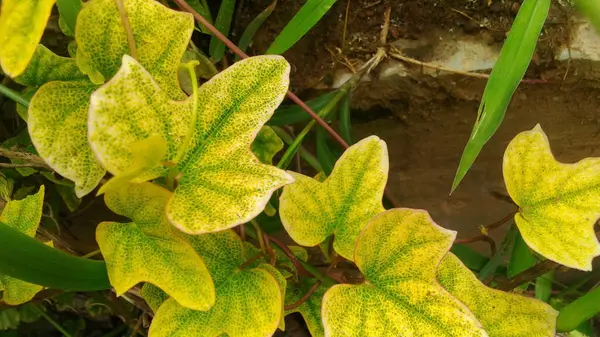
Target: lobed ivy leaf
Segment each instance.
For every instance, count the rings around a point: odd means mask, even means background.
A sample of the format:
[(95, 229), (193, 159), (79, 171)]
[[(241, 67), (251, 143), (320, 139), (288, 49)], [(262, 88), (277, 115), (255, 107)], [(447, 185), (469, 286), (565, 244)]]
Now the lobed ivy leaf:
[(348, 259), (352, 259), (356, 239), (361, 231), (374, 216), (384, 211), (382, 200), (389, 167), (387, 147), (384, 141), (375, 136), (366, 138), (347, 149), (337, 162), (330, 176), (323, 182), (303, 175), (291, 172), (296, 181), (294, 184), (284, 187), (280, 200), (280, 214), (282, 223), (292, 239), (303, 246), (314, 246), (323, 242), (331, 235), (335, 235), (333, 246), (336, 252)]
[(550, 305), (538, 300), (489, 288), (480, 282), (474, 274), (452, 253), (448, 253), (443, 259), (437, 270), (437, 278), (442, 286), (470, 309), (481, 323), (490, 337), (551, 337), (555, 336), (556, 319), (558, 314)]
[[(42, 185), (36, 194), (28, 196), (21, 200), (12, 200), (7, 203), (0, 216), (0, 222), (14, 228), (30, 237), (34, 237), (40, 222), (42, 214), (45, 187)], [(33, 284), (5, 275), (0, 274), (0, 290), (3, 291), (2, 301), (10, 305), (18, 305), (30, 301), (43, 287), (39, 285)]]
[(51, 81), (85, 81), (87, 78), (79, 69), (74, 59), (60, 56), (57, 55), (41, 44), (37, 46), (29, 64), (22, 74), (14, 79), (17, 83), (28, 86), (38, 87)]
[(52, 10), (55, 0), (4, 0), (1, 5), (0, 26), (0, 46), (0, 64), (4, 73), (14, 78), (20, 75), (26, 68), (32, 57), (41, 38)]
[(169, 297), (169, 295), (159, 288), (151, 283), (145, 283), (141, 289), (141, 295), (142, 297), (153, 311), (153, 312), (157, 312), (160, 307)]
[[(75, 60), (53, 56), (44, 58), (46, 53), (40, 52), (39, 67), (32, 67), (33, 80), (26, 77), (27, 83), (46, 84), (41, 87), (31, 101), (28, 124), (33, 143), (42, 158), (61, 175), (75, 182), (77, 196), (82, 197), (92, 191), (98, 184), (106, 172), (94, 155), (88, 143), (88, 134), (87, 125), (90, 95), (107, 78), (112, 77), (119, 68), (123, 54), (129, 53), (126, 33), (114, 0), (93, 0), (85, 3), (78, 15), (75, 35), (78, 47)], [(125, 0), (124, 4), (135, 40), (138, 60), (149, 69), (163, 88), (171, 97), (180, 99), (186, 97), (177, 84), (177, 67), (188, 43), (194, 25), (191, 15), (171, 10), (152, 0)], [(44, 77), (41, 69), (57, 64), (67, 65), (72, 72), (54, 71), (62, 76)], [(74, 64), (78, 66), (83, 71), (76, 71)]]
[[(133, 180), (137, 182), (164, 176), (171, 170), (179, 171), (178, 185), (166, 208), (167, 215), (172, 224), (187, 233), (197, 234), (226, 229), (251, 220), (263, 210), (274, 190), (293, 181), (292, 177), (285, 172), (274, 167), (260, 163), (249, 149), (258, 131), (269, 118), (286, 93), (288, 84), (289, 65), (283, 58), (276, 56), (260, 56), (240, 61), (214, 77), (200, 88), (195, 96), (185, 101), (173, 101), (157, 84), (149, 73), (136, 60), (124, 55), (122, 68), (109, 82), (94, 93), (91, 98), (89, 125), (89, 140), (93, 150), (107, 170), (117, 176), (131, 167), (133, 159), (131, 144), (152, 136), (160, 136), (166, 141), (167, 151), (161, 162), (172, 162), (176, 167), (157, 166)], [(197, 116), (193, 116), (196, 106)]]
[[(305, 302), (295, 308), (285, 311), (285, 316), (297, 312), (301, 314), (305, 322), (312, 337), (324, 337), (325, 333), (322, 321), (321, 310), (323, 297), (327, 289), (324, 285), (320, 285)], [(317, 281), (316, 279), (305, 278), (296, 285), (289, 283), (286, 293), (285, 304), (290, 305), (298, 302), (310, 289)]]
[(586, 158), (574, 164), (564, 164), (556, 161), (551, 151), (547, 136), (538, 124), (531, 130), (520, 133), (509, 144), (504, 155), (503, 168), (504, 179), (509, 194), (520, 210), (515, 216), (515, 221), (525, 242), (536, 252), (549, 259), (569, 267), (588, 271), (592, 269), (592, 259), (600, 254), (600, 246), (593, 228), (600, 215), (600, 208), (597, 204), (600, 194), (600, 158)]
[(283, 142), (272, 128), (266, 125), (261, 128), (253, 142), (251, 148), (252, 151), (259, 160), (262, 163), (271, 165), (273, 157), (280, 151), (283, 149)]
[(116, 213), (127, 217), (133, 221), (129, 223), (103, 222), (97, 227), (96, 238), (106, 263), (110, 281), (119, 296), (140, 282), (148, 282), (156, 285), (184, 307), (200, 310), (207, 310), (215, 303), (215, 289), (209, 273), (203, 261), (193, 248), (168, 222), (164, 213), (164, 207), (171, 194), (168, 190), (151, 183), (125, 184), (120, 189), (108, 191), (105, 196), (106, 205)]
[(149, 332), (150, 337), (218, 336), (225, 333), (230, 337), (258, 337), (273, 335), (281, 319), (283, 308), (283, 299), (278, 280), (283, 277), (272, 266), (263, 264), (257, 267), (242, 267), (245, 261), (242, 240), (230, 230), (190, 237), (190, 241), (204, 260), (213, 278), (216, 290), (216, 303), (209, 311), (197, 311), (182, 307), (172, 299), (165, 301), (156, 313)]
[[(173, 99), (185, 99), (185, 95), (179, 86), (177, 76), (177, 68), (188, 44), (194, 27), (194, 21), (191, 14), (172, 10), (153, 0), (122, 0), (133, 34), (136, 47), (136, 58), (152, 75), (163, 91)], [(115, 0), (94, 0), (85, 4), (77, 17), (76, 26), (77, 55), (79, 62), (87, 65), (87, 71), (99, 74), (105, 79), (111, 79), (120, 69), (123, 55), (129, 55), (130, 51), (125, 31)]]
[(460, 302), (440, 286), (436, 279), (436, 270), (439, 263), (450, 248), (457, 233), (442, 228), (435, 224), (426, 211), (406, 209), (392, 209), (379, 215), (372, 220), (363, 231), (357, 241), (354, 261), (364, 276), (366, 281), (360, 285), (335, 285), (324, 294), (322, 311), (325, 336), (424, 336), (488, 336), (474, 315)]

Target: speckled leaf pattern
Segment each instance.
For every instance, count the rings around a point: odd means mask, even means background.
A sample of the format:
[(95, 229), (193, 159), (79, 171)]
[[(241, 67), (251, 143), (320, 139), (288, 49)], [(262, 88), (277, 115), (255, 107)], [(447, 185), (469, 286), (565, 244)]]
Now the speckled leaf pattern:
[[(132, 161), (131, 144), (151, 136), (160, 136), (167, 142), (167, 153), (161, 162), (169, 162), (175, 159), (191, 127), (193, 127), (192, 138), (183, 158), (177, 165), (181, 178), (167, 207), (167, 214), (171, 222), (185, 232), (196, 234), (226, 229), (251, 220), (263, 210), (274, 190), (293, 181), (289, 174), (272, 166), (260, 163), (250, 150), (250, 145), (263, 124), (268, 120), (285, 95), (288, 84), (289, 65), (283, 58), (276, 56), (260, 56), (238, 62), (203, 85), (198, 91), (196, 124), (191, 126), (193, 98), (179, 102), (171, 101), (143, 67), (129, 56), (124, 56), (121, 69), (111, 80), (92, 95), (90, 108), (89, 135), (90, 144), (103, 165), (113, 174), (119, 175), (131, 166)], [(165, 175), (169, 168), (158, 166), (135, 179), (141, 181)]]
[(172, 299), (167, 300), (160, 308), (156, 314), (149, 332), (150, 337), (218, 336), (225, 333), (230, 337), (255, 337), (271, 336), (275, 331), (280, 321), (283, 302), (282, 293), (272, 267), (249, 267), (240, 269), (244, 262), (244, 258), (242, 242), (236, 234), (231, 231), (220, 232), (190, 237), (189, 240), (203, 258), (214, 280), (216, 289), (216, 303), (209, 311), (196, 311), (185, 308), (179, 305)]
[(96, 229), (96, 237), (107, 266), (109, 278), (118, 295), (122, 294), (138, 283), (143, 281), (152, 283), (162, 289), (182, 306), (198, 310), (207, 310), (215, 303), (215, 292), (213, 282), (203, 261), (193, 248), (168, 222), (164, 214), (164, 207), (171, 193), (162, 187), (150, 183), (126, 184), (119, 190), (106, 192), (105, 201), (108, 207), (116, 213), (127, 217), (134, 222), (127, 223), (103, 222)]
[[(36, 194), (28, 196), (21, 200), (17, 200), (9, 201), (6, 205), (0, 216), (0, 222), (14, 228), (30, 237), (34, 237), (41, 220), (45, 187), (42, 185)], [(0, 274), (0, 290), (4, 292), (1, 299), (7, 304), (12, 305), (18, 305), (27, 302), (33, 298), (44, 287), (33, 284), (8, 276)]]
[(357, 242), (354, 261), (364, 276), (366, 281), (360, 285), (336, 285), (329, 289), (324, 296), (322, 309), (323, 321), (326, 336), (364, 337), (399, 336), (441, 337), (488, 336), (472, 313), (461, 303), (440, 286), (436, 279), (436, 270), (439, 263), (450, 248), (457, 233), (442, 228), (434, 223), (427, 212), (421, 210), (403, 209), (393, 209), (376, 216), (362, 232)]
[[(321, 310), (323, 297), (327, 289), (324, 285), (320, 285), (312, 294), (309, 299), (296, 308), (285, 311), (285, 315), (291, 314), (297, 312), (301, 314), (304, 319), (312, 337), (324, 337), (325, 334), (322, 322)], [(291, 283), (288, 283), (285, 302), (286, 305), (290, 305), (297, 302), (307, 293), (317, 280), (315, 279), (305, 279), (300, 283), (295, 285)]]
[(87, 76), (80, 71), (74, 59), (60, 56), (57, 55), (41, 44), (36, 47), (35, 53), (27, 67), (23, 73), (15, 79), (15, 82), (23, 85), (36, 87), (52, 81), (87, 81)]
[(105, 171), (96, 159), (89, 146), (85, 136), (87, 128), (88, 99), (97, 87), (89, 82), (64, 82), (54, 81), (44, 85), (37, 91), (32, 100), (28, 112), (28, 128), (33, 143), (40, 156), (55, 170), (61, 175), (75, 182), (75, 190), (78, 197), (83, 197), (94, 189), (105, 174)]
[(282, 150), (284, 145), (283, 142), (271, 127), (265, 125), (261, 129), (257, 135), (251, 147), (252, 151), (259, 160), (261, 162), (265, 164), (272, 164), (272, 159), (278, 152)]
[[(177, 76), (177, 68), (187, 46), (195, 24), (191, 14), (168, 9), (155, 0), (123, 0), (124, 7), (134, 36), (137, 54), (137, 59), (152, 75), (163, 91), (173, 99), (182, 99), (186, 96), (179, 87)], [(127, 38), (116, 4), (115, 0), (94, 0), (85, 4), (78, 16), (76, 24), (77, 57), (85, 58), (89, 67), (98, 72), (107, 80), (113, 77), (120, 68), (123, 55), (130, 54)]]
[(541, 255), (549, 259), (569, 267), (588, 271), (592, 269), (592, 259), (600, 254), (600, 247), (594, 231), (594, 225), (600, 216), (600, 207), (598, 203), (600, 196), (600, 158), (586, 158), (574, 164), (564, 164), (556, 161), (551, 151), (548, 138), (538, 124), (534, 129), (518, 134), (509, 144), (504, 155), (503, 168), (504, 179), (509, 194), (520, 210), (515, 216), (515, 221), (527, 245)]
[(490, 337), (553, 337), (555, 333), (556, 319), (558, 313), (550, 305), (533, 298), (528, 298), (517, 294), (505, 292), (490, 288), (481, 283), (473, 273), (452, 253), (448, 253), (443, 259), (437, 271), (437, 278), (442, 286), (471, 310), (483, 326)]
[(2, 3), (0, 19), (0, 58), (0, 64), (4, 72), (11, 77), (17, 77), (25, 70), (35, 51), (44, 31), (55, 0), (4, 0)]
[(331, 174), (324, 182), (299, 174), (291, 173), (296, 182), (284, 188), (280, 200), (280, 214), (283, 225), (293, 240), (304, 246), (314, 246), (320, 244), (331, 235), (335, 235), (333, 247), (338, 254), (352, 260), (356, 239), (360, 232), (374, 216), (384, 211), (382, 204), (382, 198), (387, 179), (389, 165), (387, 147), (384, 141), (375, 136), (366, 138), (347, 149), (337, 162)]
[(159, 308), (170, 296), (158, 287), (150, 283), (145, 283), (142, 287), (141, 291), (141, 295), (146, 302), (154, 312), (157, 312)]

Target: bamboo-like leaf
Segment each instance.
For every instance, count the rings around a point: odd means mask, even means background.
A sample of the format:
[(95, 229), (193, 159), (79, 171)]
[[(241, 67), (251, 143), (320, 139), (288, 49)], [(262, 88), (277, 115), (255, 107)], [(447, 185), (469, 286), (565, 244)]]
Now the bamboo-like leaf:
[(98, 227), (96, 231), (97, 240), (107, 265), (108, 272), (111, 283), (119, 296), (141, 281), (149, 282), (161, 288), (182, 306), (197, 310), (208, 310), (215, 302), (215, 292), (211, 277), (203, 262), (194, 249), (168, 222), (164, 214), (164, 209), (171, 193), (162, 187), (149, 183), (141, 184), (124, 184), (121, 189), (107, 192), (105, 199), (107, 206), (116, 213), (127, 217), (133, 221), (129, 223), (103, 222)]
[(600, 8), (599, 4), (597, 0), (574, 0), (575, 3), (580, 12), (587, 16), (587, 17), (594, 25), (599, 32), (600, 30)]
[(372, 217), (384, 211), (382, 204), (383, 193), (387, 179), (389, 164), (386, 144), (376, 136), (372, 136), (359, 142), (348, 149), (337, 162), (330, 176), (323, 183), (310, 177), (295, 173), (291, 173), (297, 182), (285, 187), (280, 199), (280, 214), (283, 225), (293, 240), (304, 246), (314, 246), (324, 241), (331, 235), (335, 236), (333, 247), (341, 256), (352, 260), (356, 238)]
[(523, 77), (535, 51), (536, 44), (550, 7), (551, 0), (525, 0), (521, 6), (511, 29), (485, 88), (475, 124), (472, 132), (463, 152), (452, 186), (452, 191), (454, 191), (469, 169), (485, 144), (493, 135), (503, 120), (507, 108), (513, 94)]
[[(515, 239), (507, 270), (507, 277), (513, 277), (522, 272), (535, 265), (537, 261), (531, 250), (527, 245), (523, 239), (519, 232)], [(520, 286), (519, 288), (524, 290), (528, 288), (529, 284), (528, 283)]]
[[(40, 85), (49, 80), (57, 81), (44, 84), (33, 97), (30, 108), (28, 124), (32, 140), (40, 156), (55, 170), (63, 176), (75, 182), (77, 195), (81, 197), (92, 191), (97, 185), (106, 172), (95, 157), (88, 143), (88, 133), (87, 126), (90, 94), (99, 87), (88, 80), (82, 80), (86, 75), (75, 69), (73, 59), (61, 58), (40, 47), (39, 52), (40, 60), (38, 68), (34, 64), (23, 79), (23, 83)], [(176, 70), (193, 30), (193, 20), (189, 14), (173, 11), (152, 0), (125, 0), (124, 4), (134, 34), (138, 57), (141, 63), (148, 66), (156, 80), (171, 98), (182, 98), (186, 97), (178, 86)], [(102, 78), (111, 78), (120, 66), (122, 54), (129, 53), (126, 33), (124, 29), (114, 0), (92, 0), (87, 3), (77, 16), (76, 37), (78, 48), (76, 64), (80, 67), (84, 64), (88, 76), (93, 73)], [(46, 73), (41, 70), (49, 68), (54, 70)], [(59, 69), (53, 65), (62, 65)], [(96, 80), (96, 76), (90, 76)]]
[(251, 147), (252, 151), (256, 156), (262, 163), (271, 165), (273, 157), (280, 151), (283, 149), (283, 142), (272, 128), (268, 126), (263, 126), (257, 135)]
[(592, 270), (591, 260), (600, 254), (600, 246), (594, 230), (594, 225), (600, 216), (600, 208), (597, 204), (600, 194), (600, 158), (586, 158), (574, 164), (565, 164), (557, 162), (552, 154), (547, 136), (538, 124), (534, 129), (520, 133), (509, 144), (504, 155), (503, 168), (504, 179), (509, 194), (520, 210), (515, 216), (515, 221), (525, 242), (536, 252), (549, 259), (569, 267), (584, 270)]
[[(171, 101), (138, 62), (125, 55), (122, 68), (109, 82), (92, 95), (90, 110), (89, 140), (97, 156), (106, 168), (115, 175), (119, 175), (130, 167), (132, 161), (131, 144), (147, 137), (158, 135), (167, 141), (167, 153), (161, 162), (175, 162), (179, 152), (183, 153), (175, 168), (182, 176), (167, 206), (167, 215), (172, 223), (183, 231), (196, 234), (226, 229), (251, 220), (263, 210), (274, 190), (293, 181), (292, 177), (283, 171), (260, 163), (250, 151), (250, 146), (257, 132), (271, 115), (286, 93), (288, 82), (289, 65), (283, 58), (275, 56), (265, 56), (250, 58), (236, 63), (203, 85), (198, 91), (197, 102), (192, 98), (182, 102)], [(153, 170), (135, 180), (140, 181), (166, 175), (168, 169), (158, 166)], [(192, 112), (196, 105), (198, 113), (196, 123), (192, 124)], [(188, 147), (183, 146), (188, 135), (192, 135)]]
[[(245, 29), (238, 43), (238, 46), (244, 53), (252, 41), (255, 35), (265, 21), (271, 14), (275, 8), (278, 0), (275, 0), (268, 6), (251, 21)], [(240, 59), (236, 54), (236, 62)]]
[(340, 125), (340, 134), (343, 138), (348, 144), (353, 144), (351, 132), (351, 93), (348, 93), (341, 103), (340, 110), (340, 117), (339, 121)]
[(45, 29), (49, 17), (55, 0), (3, 0), (1, 5), (0, 28), (0, 64), (4, 72), (11, 77), (17, 77), (24, 71), (32, 57)]
[(325, 176), (329, 176), (331, 173), (337, 160), (327, 141), (329, 137), (326, 130), (322, 128), (318, 128), (316, 131), (316, 139), (317, 157), (325, 175)]
[(169, 299), (161, 305), (155, 316), (149, 331), (149, 337), (219, 336), (224, 333), (231, 337), (259, 337), (273, 335), (280, 321), (283, 308), (282, 292), (279, 288), (276, 272), (270, 265), (253, 268), (249, 266), (241, 268), (245, 261), (241, 239), (232, 230), (196, 236), (188, 238), (205, 262), (213, 278), (216, 289), (216, 303), (209, 311), (196, 311), (185, 308), (177, 304), (173, 299)]
[(436, 268), (451, 246), (456, 233), (442, 228), (435, 224), (425, 211), (406, 209), (393, 209), (379, 215), (372, 220), (363, 231), (357, 241), (354, 261), (364, 276), (365, 283), (358, 285), (335, 285), (324, 294), (322, 311), (325, 336), (363, 337), (376, 336), (457, 336), (473, 336), (487, 337), (488, 335), (473, 314), (460, 302), (440, 286), (436, 279)]
[[(42, 185), (36, 194), (29, 196), (22, 200), (8, 201), (0, 216), (0, 222), (5, 224), (32, 238), (35, 236), (42, 214), (44, 195), (44, 186)], [(5, 275), (0, 274), (0, 288), (3, 292), (2, 300), (9, 305), (18, 305), (27, 302), (33, 298), (44, 287), (30, 283)]]
[[(228, 36), (235, 9), (236, 0), (222, 0), (217, 17), (215, 22), (215, 26), (223, 35)], [(214, 62), (218, 62), (222, 60), (225, 52), (225, 45), (220, 39), (213, 35), (210, 40), (209, 51), (211, 58)]]
[[(279, 126), (293, 124), (309, 120), (311, 119), (310, 115), (299, 106), (295, 104), (293, 105), (280, 106), (275, 112), (267, 124), (273, 126)], [(336, 91), (332, 91), (305, 102), (314, 111), (319, 111), (325, 107), (334, 97), (337, 93)]]
[[(323, 297), (327, 289), (324, 285), (320, 285), (305, 302), (295, 308), (285, 311), (285, 316), (297, 312), (301, 314), (305, 322), (312, 337), (324, 337), (325, 335), (322, 321), (321, 310)], [(295, 285), (288, 283), (286, 294), (285, 302), (287, 306), (298, 302), (314, 285), (317, 280), (315, 279), (306, 279)]]
[[(206, 0), (186, 0), (187, 3), (197, 12), (202, 16), (210, 23), (212, 24), (213, 21), (211, 12)], [(207, 28), (200, 24), (199, 24), (201, 31), (206, 34), (211, 35), (211, 33)]]
[(329, 10), (337, 0), (308, 0), (299, 11), (284, 28), (266, 52), (266, 54), (281, 54), (290, 48), (308, 32)]
[(70, 31), (74, 33), (76, 28), (76, 20), (79, 13), (82, 7), (82, 0), (55, 0), (60, 14), (60, 20), (63, 21), (66, 26)]
[(538, 300), (489, 288), (480, 282), (456, 256), (450, 253), (444, 257), (437, 271), (437, 277), (442, 287), (468, 307), (481, 323), (490, 337), (554, 337), (557, 313), (552, 307)]
[(557, 322), (557, 332), (565, 332), (574, 330), (581, 324), (597, 315), (600, 311), (598, 304), (600, 301), (600, 287), (596, 287), (584, 295), (580, 297), (560, 310)]

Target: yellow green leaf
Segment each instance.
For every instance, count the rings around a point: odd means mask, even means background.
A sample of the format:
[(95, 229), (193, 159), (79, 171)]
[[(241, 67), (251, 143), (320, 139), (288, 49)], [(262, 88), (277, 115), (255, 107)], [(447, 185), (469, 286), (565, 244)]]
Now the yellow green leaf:
[(32, 58), (26, 69), (22, 74), (15, 78), (15, 82), (28, 86), (40, 86), (51, 81), (85, 81), (88, 77), (80, 71), (74, 59), (65, 57), (58, 56), (41, 44), (38, 45)]
[(473, 273), (452, 253), (448, 253), (443, 259), (437, 271), (437, 277), (441, 285), (449, 292), (469, 308), (481, 323), (490, 337), (553, 337), (555, 333), (556, 320), (558, 312), (546, 303), (533, 298), (528, 298), (517, 294), (505, 292), (490, 288), (481, 283)]
[(158, 287), (150, 283), (146, 283), (142, 286), (141, 293), (143, 298), (153, 311), (153, 312), (157, 312), (159, 308), (170, 296)]
[(86, 124), (90, 95), (97, 87), (89, 82), (64, 82), (54, 81), (44, 85), (37, 91), (32, 100), (28, 112), (28, 127), (31, 139), (39, 155), (55, 170), (61, 175), (75, 182), (75, 190), (78, 197), (82, 197), (92, 191), (97, 185), (105, 174), (105, 171), (95, 157), (88, 144), (86, 134)]
[[(188, 44), (194, 27), (194, 21), (191, 14), (170, 9), (153, 0), (122, 0), (132, 30), (136, 48), (136, 58), (154, 78), (161, 88), (171, 99), (184, 99), (185, 95), (179, 86), (177, 76), (177, 68)], [(130, 51), (125, 30), (115, 0), (94, 0), (86, 3), (78, 15), (76, 25), (77, 56), (87, 60), (82, 62), (98, 72), (106, 79), (112, 78), (120, 68), (123, 55), (130, 55)]]
[[(75, 182), (77, 195), (81, 197), (90, 192), (97, 186), (105, 171), (94, 155), (88, 143), (88, 108), (91, 93), (107, 78), (112, 77), (119, 67), (122, 55), (129, 52), (126, 33), (124, 29), (114, 0), (93, 0), (85, 3), (78, 16), (76, 28), (76, 38), (78, 46), (75, 63), (91, 80), (81, 81), (82, 74), (78, 73), (77, 78), (53, 78), (64, 82), (51, 82), (43, 86), (33, 98), (29, 109), (30, 121), (29, 129), (33, 142), (41, 157), (55, 170), (63, 176)], [(126, 10), (135, 39), (138, 60), (149, 68), (156, 79), (173, 98), (185, 98), (177, 84), (177, 66), (189, 41), (193, 25), (191, 15), (171, 10), (152, 0), (124, 0)], [(49, 58), (54, 63), (68, 63), (72, 68), (73, 59), (58, 59), (54, 56)]]
[(4, 0), (2, 3), (0, 19), (0, 56), (0, 63), (4, 72), (11, 77), (17, 77), (24, 71), (32, 57), (45, 29), (49, 17), (55, 0)]
[[(29, 236), (34, 238), (41, 219), (45, 187), (42, 185), (36, 194), (28, 196), (21, 200), (17, 200), (9, 201), (6, 205), (0, 216), (0, 222), (12, 227)], [(8, 276), (0, 274), (0, 288), (3, 292), (2, 301), (10, 305), (18, 305), (27, 302), (33, 298), (44, 287), (33, 284)]]
[(472, 313), (460, 302), (440, 286), (436, 279), (436, 270), (439, 263), (450, 248), (457, 233), (442, 228), (434, 223), (427, 212), (421, 210), (401, 209), (392, 209), (374, 218), (363, 231), (357, 241), (354, 261), (364, 276), (365, 282), (359, 285), (335, 285), (324, 294), (322, 311), (325, 336), (365, 337), (372, 336), (418, 336), (423, 337), (454, 336), (458, 337), (469, 336), (488, 336)]
[(166, 153), (166, 142), (159, 135), (153, 135), (146, 139), (139, 141), (133, 143), (131, 147), (132, 163), (131, 167), (121, 174), (112, 178), (101, 187), (98, 192), (98, 196), (108, 191), (121, 188), (123, 184), (127, 183), (135, 179), (141, 175), (157, 166)]
[(503, 168), (504, 179), (509, 194), (520, 210), (515, 216), (515, 221), (527, 245), (542, 256), (569, 267), (588, 271), (592, 269), (591, 260), (600, 254), (600, 247), (594, 229), (594, 225), (600, 216), (598, 201), (600, 197), (600, 158), (586, 158), (574, 164), (564, 164), (556, 161), (551, 151), (547, 136), (538, 124), (534, 129), (518, 134), (509, 144), (504, 155)]
[[(322, 321), (321, 310), (323, 297), (327, 289), (321, 284), (304, 303), (290, 310), (285, 310), (285, 316), (297, 312), (301, 314), (305, 322), (312, 337), (324, 337), (325, 334)], [(286, 292), (285, 305), (291, 305), (297, 303), (310, 289), (318, 281), (315, 279), (304, 279), (298, 284), (288, 283), (288, 287)]]
[(204, 260), (213, 278), (216, 289), (216, 303), (209, 311), (197, 311), (182, 307), (174, 299), (169, 299), (161, 305), (155, 316), (149, 331), (149, 336), (157, 337), (218, 336), (225, 333), (230, 337), (259, 337), (273, 335), (280, 321), (283, 308), (282, 294), (277, 279), (271, 266), (246, 267), (241, 269), (245, 261), (242, 240), (230, 230), (208, 234), (189, 237), (190, 241)]
[(293, 240), (303, 246), (315, 246), (326, 240), (330, 235), (334, 235), (333, 247), (340, 255), (348, 259), (352, 259), (356, 239), (360, 232), (367, 224), (371, 218), (385, 210), (382, 205), (383, 192), (386, 184), (389, 166), (387, 147), (385, 143), (376, 136), (366, 138), (347, 149), (337, 162), (331, 174), (324, 182), (299, 174), (291, 173), (296, 182), (284, 188), (280, 200), (280, 215), (282, 223)]
[(276, 154), (283, 149), (283, 142), (271, 127), (265, 125), (261, 128), (253, 142), (251, 147), (252, 151), (261, 162), (265, 164), (272, 164), (272, 160), (275, 155)]
[[(93, 94), (91, 98), (89, 126), (89, 141), (97, 156), (108, 171), (117, 176), (132, 166), (131, 144), (151, 136), (159, 135), (167, 142), (167, 152), (160, 162), (173, 162), (181, 149), (184, 155), (175, 168), (158, 166), (135, 179), (136, 182), (163, 176), (170, 170), (178, 170), (180, 178), (166, 211), (170, 221), (184, 232), (196, 234), (226, 229), (251, 220), (263, 210), (273, 191), (293, 180), (287, 173), (272, 166), (260, 163), (249, 149), (256, 133), (269, 118), (284, 96), (288, 85), (289, 64), (282, 58), (275, 56), (260, 56), (238, 62), (216, 76), (199, 88), (196, 103), (193, 98), (184, 101), (172, 101), (159, 87), (148, 72), (134, 58), (124, 55), (121, 69), (112, 79)], [(189, 130), (193, 127), (189, 147), (182, 149)], [(198, 113), (195, 125), (191, 125), (194, 105)]]
[(200, 310), (208, 310), (215, 302), (215, 291), (211, 277), (202, 260), (191, 245), (169, 224), (164, 214), (164, 207), (171, 193), (165, 189), (151, 183), (125, 184), (121, 189), (108, 191), (105, 196), (106, 205), (117, 214), (125, 216), (133, 221), (129, 223), (103, 222), (97, 227), (96, 237), (105, 260), (111, 285), (115, 288), (117, 295), (121, 295), (140, 282), (148, 282), (156, 285), (184, 307)]

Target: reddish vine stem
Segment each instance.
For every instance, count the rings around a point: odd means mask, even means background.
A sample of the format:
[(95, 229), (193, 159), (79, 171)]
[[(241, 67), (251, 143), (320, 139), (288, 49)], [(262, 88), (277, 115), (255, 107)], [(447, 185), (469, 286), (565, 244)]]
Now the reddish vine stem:
[(242, 241), (246, 241), (246, 237), (244, 224), (243, 224), (239, 226), (238, 225), (239, 231), (239, 235)]
[[(509, 214), (501, 219), (487, 226), (485, 226), (485, 231), (489, 231), (497, 228), (501, 226), (511, 219), (513, 218), (513, 217), (516, 213), (516, 211), (514, 211)], [(455, 240), (455, 244), (462, 244), (471, 243), (479, 241), (488, 241), (489, 237), (488, 235), (484, 234), (479, 234), (479, 235), (469, 238)]]
[(297, 271), (302, 274), (306, 276), (314, 276), (304, 269), (302, 265), (298, 262), (297, 258), (289, 248), (289, 247), (281, 242), (277, 239), (265, 233), (265, 237), (266, 241), (271, 241), (283, 251), (294, 265)]
[(538, 277), (543, 275), (552, 270), (556, 269), (562, 265), (550, 260), (545, 260), (539, 263), (509, 279), (505, 282), (498, 285), (497, 289), (504, 291), (509, 291), (521, 285), (532, 281)]
[[(195, 19), (205, 27), (228, 47), (232, 51), (242, 59), (250, 57), (245, 53), (202, 16), (197, 12), (183, 0), (173, 0), (181, 9), (192, 14)], [(305, 103), (292, 92), (288, 90), (287, 95), (290, 99), (304, 110), (322, 127), (346, 150), (349, 146), (338, 133), (334, 130), (322, 119)], [(399, 203), (397, 201), (391, 194), (387, 188), (384, 193), (394, 207), (398, 207)]]
[(266, 250), (269, 255), (270, 259), (270, 264), (273, 266), (275, 266), (276, 262), (276, 256), (275, 252), (271, 246), (270, 243), (270, 239), (267, 233), (263, 231), (261, 231), (262, 234), (264, 239), (265, 245)]
[(298, 307), (307, 301), (310, 297), (318, 288), (321, 284), (321, 280), (317, 280), (315, 283), (301, 299), (294, 303), (283, 307), (286, 310), (290, 310), (294, 309)]

